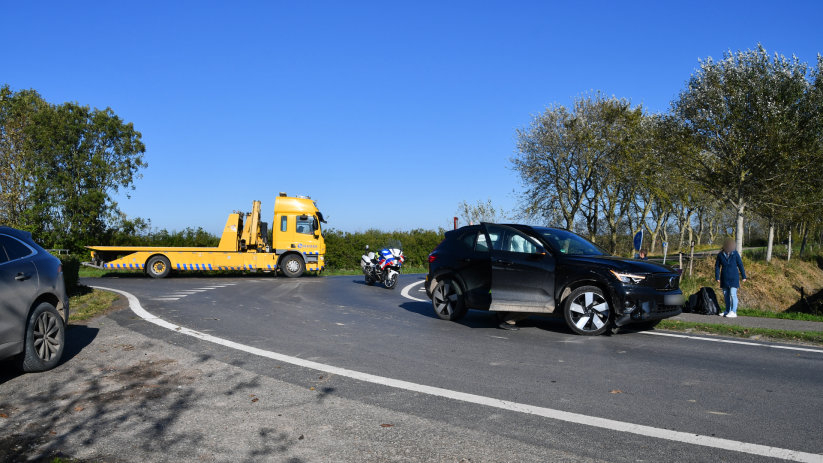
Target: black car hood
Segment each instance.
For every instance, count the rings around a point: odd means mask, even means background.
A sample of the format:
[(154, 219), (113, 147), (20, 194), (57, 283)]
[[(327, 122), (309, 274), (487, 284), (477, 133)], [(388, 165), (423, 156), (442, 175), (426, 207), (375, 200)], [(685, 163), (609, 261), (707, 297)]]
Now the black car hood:
[(584, 264), (601, 266), (606, 269), (612, 269), (617, 271), (641, 273), (678, 273), (674, 269), (668, 266), (645, 261), (624, 258), (613, 256), (572, 256), (564, 255), (563, 260), (569, 263), (579, 262)]

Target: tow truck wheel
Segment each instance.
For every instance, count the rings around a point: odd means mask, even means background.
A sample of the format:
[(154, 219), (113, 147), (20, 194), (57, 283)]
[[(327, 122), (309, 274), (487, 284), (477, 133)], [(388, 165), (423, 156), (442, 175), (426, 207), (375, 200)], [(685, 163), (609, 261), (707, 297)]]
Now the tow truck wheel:
[(149, 259), (146, 265), (146, 273), (153, 278), (165, 278), (170, 272), (171, 268), (170, 261), (165, 256), (159, 255), (155, 255)]
[(283, 270), (284, 275), (290, 278), (296, 278), (301, 276), (304, 272), (305, 268), (305, 264), (303, 260), (300, 256), (293, 254), (284, 257), (279, 267)]

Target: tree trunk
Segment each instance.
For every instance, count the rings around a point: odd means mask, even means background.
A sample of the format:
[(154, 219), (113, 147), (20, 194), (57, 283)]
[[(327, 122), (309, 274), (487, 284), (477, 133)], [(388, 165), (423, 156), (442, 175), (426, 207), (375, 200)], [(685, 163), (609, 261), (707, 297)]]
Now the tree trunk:
[(715, 243), (716, 236), (715, 219), (716, 218), (712, 217), (709, 222), (709, 239), (712, 245)]
[(787, 243), (787, 261), (790, 261), (792, 253), (792, 231), (791, 227), (788, 228)]
[(742, 256), (743, 251), (744, 235), (744, 219), (745, 203), (742, 201), (740, 201), (737, 206), (737, 221), (736, 242), (737, 248)]
[(775, 231), (774, 222), (771, 220), (769, 220), (768, 238), (767, 243), (766, 257), (766, 261), (769, 262), (772, 260), (773, 248), (774, 237)]
[(807, 242), (808, 227), (807, 226), (803, 228), (803, 230), (801, 244), (798, 256), (802, 259), (804, 252)]

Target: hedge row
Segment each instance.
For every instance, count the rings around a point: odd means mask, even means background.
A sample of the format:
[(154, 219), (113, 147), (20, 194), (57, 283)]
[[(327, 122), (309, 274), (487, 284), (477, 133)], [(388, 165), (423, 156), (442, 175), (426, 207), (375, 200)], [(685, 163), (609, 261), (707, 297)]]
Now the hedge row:
[(323, 232), (326, 245), (326, 267), (331, 270), (352, 269), (357, 269), (366, 245), (370, 245), (370, 250), (376, 251), (385, 247), (391, 240), (398, 240), (402, 245), (402, 249), (406, 258), (405, 265), (417, 267), (426, 265), (428, 261), (428, 256), (443, 239), (445, 231), (441, 229), (437, 231), (419, 229), (408, 231), (385, 232), (377, 230), (370, 230), (352, 233), (330, 229)]

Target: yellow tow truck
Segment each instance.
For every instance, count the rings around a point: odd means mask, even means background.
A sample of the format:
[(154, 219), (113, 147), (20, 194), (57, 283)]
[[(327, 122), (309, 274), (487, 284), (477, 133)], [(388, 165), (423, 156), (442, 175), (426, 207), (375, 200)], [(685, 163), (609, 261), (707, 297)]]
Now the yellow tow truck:
[(268, 224), (261, 221), (261, 201), (254, 201), (251, 213), (234, 212), (228, 216), (218, 247), (154, 247), (132, 246), (87, 246), (91, 251), (91, 261), (83, 264), (91, 267), (116, 270), (142, 270), (153, 278), (167, 277), (171, 271), (207, 271), (234, 270), (282, 272), (285, 276), (295, 278), (306, 272), (321, 272), (324, 268), (325, 243), (320, 226), (325, 221), (315, 202), (304, 196), (291, 197), (281, 192), (275, 201), (271, 244), (269, 240)]

